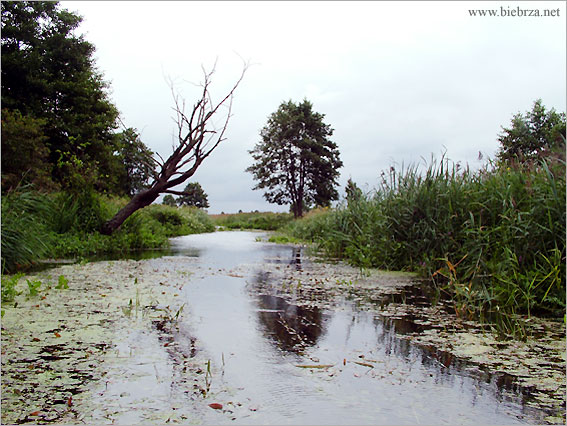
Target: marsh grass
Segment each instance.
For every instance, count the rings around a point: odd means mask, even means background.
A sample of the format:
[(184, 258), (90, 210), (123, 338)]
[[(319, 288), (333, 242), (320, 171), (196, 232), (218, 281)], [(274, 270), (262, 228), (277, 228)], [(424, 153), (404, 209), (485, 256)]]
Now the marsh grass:
[(25, 267), (30, 265), (36, 260), (48, 252), (50, 242), (47, 236), (49, 228), (49, 218), (51, 214), (52, 205), (51, 201), (47, 196), (34, 192), (28, 186), (2, 196), (1, 205), (2, 226), (1, 233), (2, 272), (13, 272), (19, 267)]
[(341, 258), (362, 267), (417, 271), (431, 277), (440, 290), (451, 295), (455, 305), (455, 312), (461, 317), (498, 318), (503, 333), (518, 329), (514, 319), (521, 315), (565, 315), (565, 163), (560, 161), (511, 167), (505, 167), (490, 163), (480, 170), (472, 171), (451, 162), (444, 156), (437, 160), (433, 158), (424, 168), (415, 165), (399, 170), (392, 168), (381, 175), (381, 184), (374, 192), (349, 201), (335, 210), (323, 212), (292, 223), (282, 230), (290, 236), (314, 242), (326, 255)]
[(277, 230), (292, 220), (293, 216), (288, 213), (258, 212), (242, 212), (244, 213), (229, 214), (211, 215), (211, 218), (215, 225), (225, 229), (246, 229), (269, 230)]
[(112, 198), (87, 190), (82, 193), (67, 193), (63, 192), (46, 195), (37, 193), (30, 187), (25, 187), (2, 196), (2, 273), (10, 273), (27, 268), (44, 257), (66, 258), (71, 257), (84, 257), (105, 253), (120, 253), (136, 250), (168, 247), (168, 237), (204, 232), (213, 232), (214, 225), (205, 212), (194, 208), (181, 208), (159, 205), (152, 205), (135, 213), (125, 221), (121, 228), (110, 236), (102, 235), (97, 231), (103, 223), (114, 215), (127, 201), (126, 199)]

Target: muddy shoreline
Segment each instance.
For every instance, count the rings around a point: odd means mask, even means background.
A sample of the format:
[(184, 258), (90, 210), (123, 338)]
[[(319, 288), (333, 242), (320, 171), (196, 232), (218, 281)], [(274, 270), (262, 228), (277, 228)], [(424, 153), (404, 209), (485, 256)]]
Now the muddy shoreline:
[[(246, 280), (246, 291), (262, 303), (262, 296), (281, 305), (276, 311), (266, 304), (259, 316), (267, 321), (286, 304), (307, 310), (317, 308), (321, 313), (340, 311), (344, 303), (355, 304), (362, 311), (367, 311), (396, 332), (397, 340), (415, 346), (441, 368), (463, 372), (500, 389), (503, 398), (518, 400), (525, 409), (520, 420), (525, 423), (565, 423), (565, 328), (562, 322), (539, 319), (532, 320), (533, 338), (525, 342), (497, 340), (491, 332), (471, 321), (462, 321), (447, 312), (443, 305), (431, 306), (415, 290), (420, 284), (413, 275), (372, 271), (368, 276), (346, 265), (315, 262), (297, 246), (297, 261), (288, 262), (267, 258), (261, 263), (242, 263), (235, 267), (212, 268), (200, 262), (199, 256), (180, 256), (146, 260), (105, 261), (80, 265), (65, 265), (21, 278), (18, 287), (17, 306), (3, 305), (2, 332), (2, 424), (44, 423), (112, 423), (123, 424), (146, 423), (226, 423), (253, 418), (258, 407), (255, 401), (227, 397), (219, 377), (223, 365), (203, 348), (192, 327), (193, 315), (184, 304), (183, 293), (189, 294), (194, 281), (217, 276)], [(38, 296), (28, 297), (26, 279), (32, 277), (43, 282)], [(330, 381), (342, 372), (341, 364), (325, 370)], [(55, 289), (59, 274), (69, 279), (69, 289)], [(301, 354), (301, 344), (291, 340), (294, 350)], [(304, 374), (319, 374), (318, 368), (313, 367)], [(307, 334), (296, 333), (298, 339), (310, 339)], [(362, 358), (350, 362), (371, 365)], [(208, 406), (222, 401), (222, 408)], [(315, 359), (310, 364), (323, 364), (323, 360)], [(222, 353), (222, 364), (229, 356)], [(295, 324), (283, 324), (293, 330)]]

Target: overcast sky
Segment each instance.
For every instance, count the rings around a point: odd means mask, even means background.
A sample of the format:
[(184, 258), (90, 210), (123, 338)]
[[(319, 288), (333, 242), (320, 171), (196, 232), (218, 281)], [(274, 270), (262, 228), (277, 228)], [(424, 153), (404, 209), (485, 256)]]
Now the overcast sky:
[[(84, 17), (79, 31), (96, 47), (95, 63), (111, 86), (111, 96), (126, 126), (138, 128), (145, 144), (165, 157), (170, 154), (175, 128), (172, 96), (165, 77), (172, 78), (190, 106), (196, 98), (195, 87), (185, 82), (202, 82), (202, 65), (209, 69), (218, 57), (217, 70), (212, 83), (213, 94), (224, 92), (238, 77), (242, 69), (242, 58), (252, 63), (236, 93), (226, 141), (206, 160), (190, 181), (198, 181), (209, 196), (210, 213), (258, 210), (287, 211), (289, 207), (267, 204), (259, 191), (251, 191), (255, 181), (244, 170), (253, 162), (248, 152), (258, 142), (260, 129), (283, 101), (308, 99), (335, 131), (332, 138), (338, 145), (344, 165), (339, 180), (341, 194), (349, 176), (364, 190), (371, 190), (378, 185), (380, 172), (394, 165), (417, 163), (447, 151), (448, 158), (479, 168), (478, 152), (492, 158), (498, 149), (497, 137), (502, 125), (507, 126), (515, 113), (530, 110), (535, 99), (542, 98), (544, 105), (562, 112), (566, 110), (566, 2), (324, 2), (235, 2), (171, 2), (161, 1), (129, 2), (61, 1), (62, 6)], [(518, 8), (525, 10), (559, 9), (559, 17), (472, 17), (469, 9), (493, 9), (510, 14)]]

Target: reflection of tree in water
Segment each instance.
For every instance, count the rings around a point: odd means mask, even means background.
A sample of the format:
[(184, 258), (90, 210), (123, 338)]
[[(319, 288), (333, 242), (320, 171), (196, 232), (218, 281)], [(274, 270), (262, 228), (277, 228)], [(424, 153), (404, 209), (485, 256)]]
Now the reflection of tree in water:
[(292, 250), (292, 258), (290, 262), (290, 265), (294, 265), (296, 269), (298, 271), (302, 269), (301, 262), (301, 254), (302, 250), (301, 247), (293, 247)]
[(302, 352), (306, 347), (314, 345), (319, 337), (322, 333), (322, 313), (318, 307), (303, 307), (292, 305), (280, 297), (268, 295), (260, 295), (258, 298), (258, 315), (260, 322), (265, 328), (266, 334), (273, 338), (281, 349), (292, 352)]

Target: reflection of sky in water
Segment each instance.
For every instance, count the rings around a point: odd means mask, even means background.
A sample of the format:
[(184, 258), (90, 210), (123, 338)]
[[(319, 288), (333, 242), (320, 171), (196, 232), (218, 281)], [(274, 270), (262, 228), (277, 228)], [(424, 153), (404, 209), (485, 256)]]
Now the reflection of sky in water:
[[(493, 381), (478, 381), (463, 372), (464, 366), (447, 356), (430, 349), (418, 348), (399, 336), (414, 330), (411, 322), (400, 320), (385, 320), (371, 312), (361, 312), (347, 303), (336, 312), (292, 305), (279, 297), (259, 293), (260, 284), (271, 278), (260, 271), (251, 271), (245, 277), (229, 276), (226, 270), (245, 263), (258, 263), (267, 260), (306, 267), (297, 262), (298, 252), (290, 247), (259, 243), (254, 240), (262, 233), (250, 232), (220, 232), (213, 234), (194, 235), (173, 239), (173, 251), (199, 253), (199, 263), (216, 273), (193, 279), (184, 289), (187, 306), (187, 319), (200, 345), (210, 357), (214, 366), (212, 393), (215, 397), (255, 405), (259, 410), (240, 413), (232, 423), (253, 424), (390, 424), (442, 423), (507, 424), (518, 423), (522, 408), (511, 398), (503, 398)], [(330, 369), (314, 370), (298, 368), (298, 364), (317, 364), (334, 364)], [(374, 365), (372, 369), (356, 362)]]

